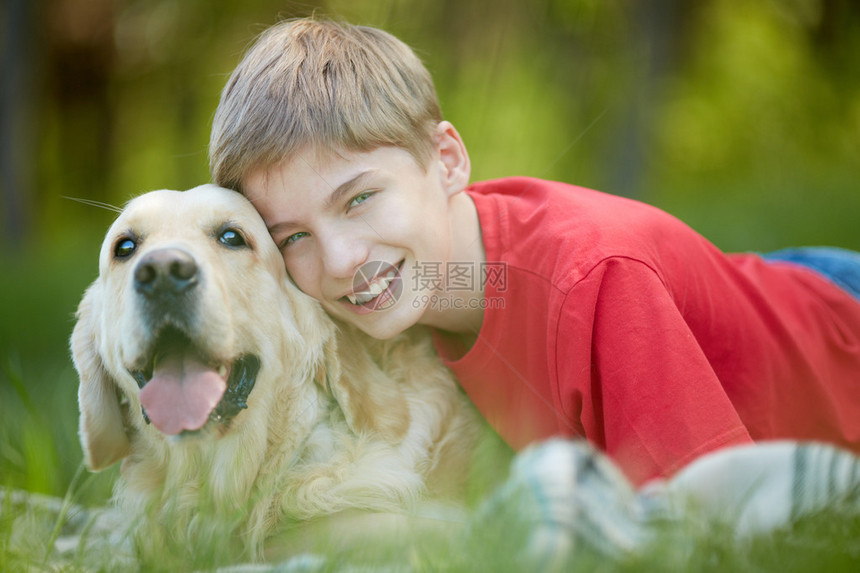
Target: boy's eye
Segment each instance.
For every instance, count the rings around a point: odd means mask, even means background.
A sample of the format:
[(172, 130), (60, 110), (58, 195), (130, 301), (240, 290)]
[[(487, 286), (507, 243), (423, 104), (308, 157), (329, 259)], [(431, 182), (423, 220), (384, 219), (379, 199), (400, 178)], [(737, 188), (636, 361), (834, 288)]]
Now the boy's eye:
[(358, 205), (364, 202), (375, 193), (371, 191), (367, 191), (359, 194), (352, 198), (349, 204), (349, 207), (353, 207)]
[(299, 232), (291, 235), (282, 240), (279, 245), (279, 249), (283, 249), (294, 243), (298, 240), (309, 234), (306, 232)]

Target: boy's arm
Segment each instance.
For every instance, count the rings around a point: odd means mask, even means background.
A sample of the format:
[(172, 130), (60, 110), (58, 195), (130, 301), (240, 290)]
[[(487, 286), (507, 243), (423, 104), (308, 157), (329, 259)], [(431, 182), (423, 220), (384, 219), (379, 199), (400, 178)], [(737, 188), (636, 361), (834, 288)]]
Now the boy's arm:
[(653, 477), (669, 475), (699, 455), (726, 445), (753, 441), (700, 346), (657, 273), (639, 261), (614, 257), (602, 262), (569, 292), (562, 307), (558, 326), (555, 355), (561, 404), (568, 415), (578, 416), (588, 439), (615, 459), (634, 482), (639, 483)]

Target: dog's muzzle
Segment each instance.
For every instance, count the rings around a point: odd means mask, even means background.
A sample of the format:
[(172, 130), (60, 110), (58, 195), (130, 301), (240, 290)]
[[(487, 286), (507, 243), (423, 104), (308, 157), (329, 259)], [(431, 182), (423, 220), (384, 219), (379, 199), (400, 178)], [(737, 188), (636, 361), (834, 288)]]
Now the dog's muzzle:
[(165, 434), (174, 435), (200, 430), (208, 421), (227, 425), (246, 405), (261, 365), (258, 357), (249, 354), (242, 356), (227, 364), (214, 362), (195, 342), (195, 325), (201, 272), (193, 256), (181, 248), (172, 247), (157, 249), (145, 254), (135, 266), (132, 279), (144, 321), (153, 336), (148, 356), (137, 368), (130, 371), (141, 390), (139, 395), (145, 419)]

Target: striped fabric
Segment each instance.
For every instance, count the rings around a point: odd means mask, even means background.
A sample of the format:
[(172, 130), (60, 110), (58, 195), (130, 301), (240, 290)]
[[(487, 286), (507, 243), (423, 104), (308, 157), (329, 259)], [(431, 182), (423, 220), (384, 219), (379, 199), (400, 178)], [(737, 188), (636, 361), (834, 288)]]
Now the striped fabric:
[(564, 570), (569, 559), (592, 555), (603, 561), (624, 559), (653, 540), (655, 535), (672, 527), (689, 529), (697, 520), (703, 528), (722, 522), (741, 538), (785, 527), (805, 515), (836, 506), (857, 513), (860, 509), (860, 458), (831, 446), (790, 442), (772, 442), (724, 449), (699, 459), (669, 480), (653, 482), (636, 492), (621, 472), (603, 455), (582, 441), (553, 440), (528, 448), (516, 457), (507, 483), (480, 507), (471, 526), (477, 531), (491, 529), (501, 523), (521, 526), (523, 566), (542, 571)]

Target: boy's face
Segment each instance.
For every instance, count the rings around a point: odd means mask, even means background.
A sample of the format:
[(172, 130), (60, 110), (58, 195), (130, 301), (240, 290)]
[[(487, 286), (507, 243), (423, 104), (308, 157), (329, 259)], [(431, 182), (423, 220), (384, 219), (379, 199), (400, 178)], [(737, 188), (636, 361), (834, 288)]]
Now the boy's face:
[(251, 173), (244, 183), (244, 192), (262, 216), (272, 237), (282, 253), (289, 274), (302, 291), (320, 301), (329, 314), (354, 325), (376, 338), (390, 338), (421, 321), (433, 291), (417, 274), (425, 263), (444, 265), (450, 255), (449, 197), (463, 186), (452, 184), (444, 162), (437, 155), (424, 170), (406, 150), (394, 147), (382, 147), (369, 152), (319, 152), (315, 149), (306, 149), (283, 163)]

